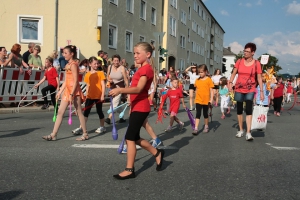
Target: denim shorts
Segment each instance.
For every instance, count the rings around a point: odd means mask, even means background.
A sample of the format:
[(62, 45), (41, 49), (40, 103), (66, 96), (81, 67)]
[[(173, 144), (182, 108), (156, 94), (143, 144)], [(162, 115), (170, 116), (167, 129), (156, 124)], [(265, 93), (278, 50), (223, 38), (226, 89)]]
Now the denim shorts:
[(251, 101), (253, 101), (254, 97), (255, 92), (254, 94), (254, 92), (245, 93), (235, 92), (234, 96), (234, 100), (238, 102)]

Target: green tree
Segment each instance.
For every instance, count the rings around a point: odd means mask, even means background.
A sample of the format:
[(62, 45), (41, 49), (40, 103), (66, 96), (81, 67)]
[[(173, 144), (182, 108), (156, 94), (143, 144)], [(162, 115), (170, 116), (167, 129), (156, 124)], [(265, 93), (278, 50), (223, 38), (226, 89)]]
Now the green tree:
[(243, 58), (244, 54), (243, 55), (243, 51), (240, 51), (237, 55), (236, 53), (236, 57), (234, 61), (236, 62), (238, 60), (242, 58)]
[[(263, 65), (263, 70), (265, 70), (269, 67), (273, 67), (272, 66), (274, 67), (274, 71), (277, 72), (282, 69), (281, 66), (278, 65), (277, 62), (278, 64), (278, 59), (274, 56), (270, 55), (272, 54), (270, 54), (266, 53), (262, 55), (269, 55), (269, 59), (267, 64), (265, 65)], [(258, 59), (260, 62), (261, 58), (261, 57), (259, 57)]]

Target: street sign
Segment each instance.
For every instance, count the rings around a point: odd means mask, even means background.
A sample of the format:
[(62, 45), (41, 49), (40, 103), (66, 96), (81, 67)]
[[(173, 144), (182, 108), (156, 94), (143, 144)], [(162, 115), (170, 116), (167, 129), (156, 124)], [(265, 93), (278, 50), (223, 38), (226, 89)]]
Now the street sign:
[(263, 65), (267, 64), (269, 59), (269, 55), (262, 55), (261, 57), (261, 61), (260, 61), (262, 65)]

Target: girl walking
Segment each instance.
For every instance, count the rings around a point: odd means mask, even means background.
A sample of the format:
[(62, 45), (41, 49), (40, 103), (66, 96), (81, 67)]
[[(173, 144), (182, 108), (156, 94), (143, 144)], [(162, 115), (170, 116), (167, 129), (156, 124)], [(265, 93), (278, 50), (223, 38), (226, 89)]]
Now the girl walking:
[(122, 180), (124, 179), (135, 178), (135, 174), (134, 163), (136, 155), (136, 144), (140, 146), (144, 149), (150, 152), (155, 157), (157, 165), (156, 169), (157, 171), (161, 170), (164, 154), (164, 150), (156, 149), (146, 140), (140, 137), (140, 130), (143, 124), (147, 123), (147, 118), (151, 109), (148, 99), (148, 91), (153, 80), (154, 73), (151, 65), (149, 60), (152, 54), (153, 48), (149, 43), (141, 42), (134, 46), (134, 58), (137, 64), (142, 64), (137, 71), (133, 76), (131, 86), (128, 88), (116, 88), (111, 90), (108, 94), (114, 97), (120, 94), (130, 94), (131, 111), (129, 119), (129, 125), (125, 137), (127, 145), (127, 162), (125, 170), (120, 173), (113, 176), (114, 178)]
[(221, 99), (220, 107), (222, 114), (221, 119), (225, 119), (225, 109), (227, 109), (226, 115), (227, 114), (231, 113), (230, 112), (229, 101), (230, 101), (229, 90), (227, 86), (227, 82), (228, 82), (226, 77), (221, 77), (219, 83), (220, 81), (219, 88), (219, 92)]
[(198, 132), (198, 128), (200, 123), (200, 119), (202, 110), (203, 110), (204, 122), (205, 126), (203, 132), (206, 133), (209, 131), (208, 123), (209, 121), (208, 117), (208, 113), (209, 103), (211, 104), (213, 99), (213, 89), (214, 85), (211, 79), (207, 75), (208, 70), (207, 66), (204, 64), (199, 66), (199, 76), (200, 76), (195, 82), (196, 93), (195, 97), (196, 109), (196, 114), (195, 129), (192, 134), (197, 136)]
[(276, 114), (279, 118), (280, 114), (282, 105), (283, 97), (285, 94), (285, 88), (283, 83), (282, 82), (282, 77), (279, 76), (275, 79), (277, 79), (277, 85), (275, 87), (274, 92), (272, 97), (273, 101), (274, 113), (275, 116)]
[(164, 95), (162, 105), (161, 103), (160, 110), (161, 110), (164, 104), (164, 100), (165, 102), (166, 98), (169, 98), (170, 102), (170, 107), (168, 111), (166, 112), (170, 113), (170, 123), (165, 132), (170, 132), (172, 129), (172, 127), (175, 120), (178, 124), (179, 131), (180, 130), (182, 130), (184, 123), (177, 118), (176, 116), (178, 112), (180, 105), (180, 100), (181, 100), (183, 107), (186, 108), (183, 98), (182, 89), (178, 87), (178, 80), (176, 77), (172, 77), (171, 84), (172, 88), (169, 90), (168, 91), (166, 95)]
[[(100, 122), (100, 127), (94, 132), (99, 133), (104, 133), (106, 130), (104, 126), (104, 115), (102, 109), (102, 102), (104, 101), (105, 89), (105, 76), (103, 71), (97, 71), (98, 65), (98, 59), (94, 56), (89, 58), (88, 62), (91, 69), (89, 72), (87, 72), (84, 78), (84, 82), (86, 83), (86, 97), (84, 113), (83, 114), (85, 118), (85, 122), (87, 122), (91, 109), (95, 104), (97, 112)], [(82, 132), (82, 128), (80, 125), (80, 127), (73, 130), (72, 132), (77, 135), (81, 133)]]
[(68, 64), (65, 67), (65, 72), (66, 78), (59, 91), (56, 96), (57, 100), (64, 90), (61, 101), (57, 116), (52, 133), (46, 136), (41, 137), (47, 141), (55, 141), (58, 133), (59, 128), (62, 122), (63, 116), (64, 113), (69, 104), (73, 102), (83, 131), (83, 135), (75, 140), (83, 141), (88, 139), (88, 134), (86, 130), (86, 126), (84, 117), (82, 111), (81, 107), (82, 99), (84, 99), (84, 96), (82, 92), (78, 81), (79, 69), (77, 62), (75, 61), (77, 53), (76, 50), (76, 46), (72, 45), (67, 45), (63, 50), (63, 55), (66, 60), (68, 60)]
[(53, 67), (53, 58), (49, 57), (47, 57), (45, 61), (45, 67), (46, 67), (43, 79), (37, 84), (33, 87), (37, 88), (40, 85), (46, 80), (48, 81), (48, 86), (44, 87), (41, 91), (43, 96), (44, 96), (44, 104), (41, 109), (47, 109), (49, 106), (46, 94), (47, 94), (48, 90), (51, 94), (51, 98), (52, 104), (55, 108), (56, 102), (56, 97), (55, 99), (56, 93), (55, 94), (56, 89), (58, 92), (59, 88), (59, 82), (58, 75), (56, 70), (57, 69)]
[(197, 78), (198, 80), (199, 76), (198, 71), (196, 66), (191, 66), (189, 67), (184, 71), (188, 74), (188, 75), (190, 78), (189, 92), (190, 104), (190, 110), (191, 112), (194, 108), (193, 107), (194, 104), (193, 101), (195, 89), (195, 86), (194, 85)]

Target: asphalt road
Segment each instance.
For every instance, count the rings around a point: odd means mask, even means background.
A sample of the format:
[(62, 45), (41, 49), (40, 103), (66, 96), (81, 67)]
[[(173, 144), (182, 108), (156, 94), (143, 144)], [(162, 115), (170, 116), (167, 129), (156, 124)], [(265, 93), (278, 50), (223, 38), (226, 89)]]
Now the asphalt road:
[[(270, 113), (268, 119), (268, 126), (265, 132), (253, 132), (254, 142), (247, 142), (244, 138), (235, 138), (237, 128), (236, 111), (232, 111), (232, 115), (221, 121), (219, 108), (213, 108), (213, 120), (210, 124), (210, 132), (193, 136), (187, 115), (182, 109), (178, 116), (185, 124), (185, 128), (181, 132), (176, 129), (169, 133), (164, 132), (169, 120), (164, 118), (164, 124), (155, 124), (156, 114), (151, 112), (149, 119), (155, 131), (161, 139), (166, 152), (163, 171), (157, 172), (155, 168), (155, 159), (147, 152), (143, 150), (138, 150), (135, 165), (137, 175), (135, 179), (121, 181), (113, 179), (112, 175), (120, 172), (125, 168), (126, 160), (126, 155), (119, 155), (116, 148), (119, 144), (124, 134), (127, 124), (117, 124), (119, 136), (118, 142), (113, 140), (111, 134), (112, 127), (108, 125), (106, 134), (99, 135), (93, 132), (100, 125), (95, 110), (91, 113), (87, 126), (90, 134), (90, 140), (82, 142), (75, 141), (76, 137), (71, 134), (71, 130), (77, 127), (79, 123), (77, 116), (73, 116), (73, 124), (68, 126), (67, 111), (58, 136), (58, 141), (49, 142), (42, 140), (42, 136), (50, 133), (53, 127), (52, 112), (0, 114), (0, 199), (165, 199), (239, 199), (300, 199), (300, 147), (299, 124), (300, 106), (296, 106), (290, 111), (284, 110), (281, 117), (277, 117)], [(142, 128), (141, 134), (144, 138), (151, 139)], [(105, 107), (105, 111), (109, 108)]]

